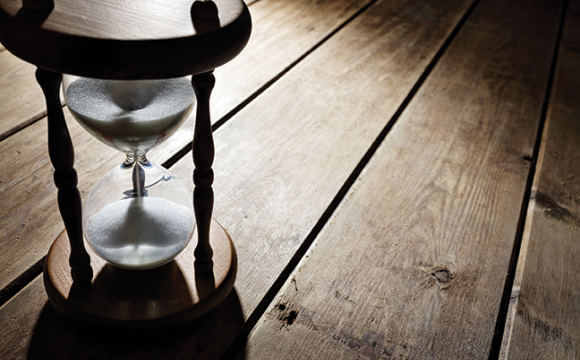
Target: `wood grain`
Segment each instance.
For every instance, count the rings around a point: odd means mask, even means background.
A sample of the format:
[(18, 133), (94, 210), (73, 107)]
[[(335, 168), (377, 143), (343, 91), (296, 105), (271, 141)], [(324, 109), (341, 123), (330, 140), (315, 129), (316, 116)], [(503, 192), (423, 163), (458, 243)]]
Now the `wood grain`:
[[(240, 258), (236, 288), (239, 299), (212, 313), (207, 322), (202, 322), (203, 331), (181, 335), (172, 340), (164, 339), (150, 342), (145, 348), (149, 353), (131, 346), (121, 351), (115, 341), (97, 341), (68, 325), (62, 318), (46, 316), (36, 308), (21, 307), (17, 316), (23, 323), (29, 316), (39, 319), (35, 327), (15, 329), (13, 322), (3, 330), (8, 341), (14, 336), (32, 337), (29, 353), (53, 353), (62, 348), (59, 358), (98, 358), (113, 354), (118, 358), (151, 358), (160, 354), (210, 359), (219, 357), (242, 324), (231, 320), (251, 313), (322, 214), (353, 169), (420, 76), (422, 72), (469, 5), (469, 1), (448, 2), (384, 1), (341, 30), (215, 133), (216, 159), (214, 164), (216, 203), (215, 216), (231, 234)], [(191, 177), (191, 159), (186, 157), (171, 169), (182, 179)], [(14, 311), (20, 299), (14, 298), (0, 312)], [(368, 97), (352, 97), (360, 89), (368, 89)], [(24, 290), (32, 292), (40, 285), (37, 280)], [(14, 354), (24, 354), (28, 348), (12, 349)], [(318, 16), (328, 17), (329, 13), (319, 11)], [(53, 325), (51, 332), (47, 331), (47, 322)], [(342, 51), (348, 45), (349, 52)]]
[(7, 51), (0, 51), (0, 85), (0, 128), (0, 141), (10, 135), (42, 117), (46, 114), (46, 108), (42, 91), (36, 82), (34, 74), (36, 67), (19, 59)]
[[(214, 186), (215, 198), (214, 216), (228, 230), (238, 250), (239, 262), (238, 276), (239, 292), (244, 307), (250, 314), (273, 283), (321, 216), (368, 148), (381, 131), (468, 6), (469, 1), (445, 2), (416, 2), (404, 1), (383, 1), (370, 8), (303, 61), (222, 128), (214, 136), (216, 155), (214, 164), (215, 180)], [(187, 173), (189, 164), (181, 160), (171, 170), (181, 178)], [(358, 89), (365, 89), (364, 96), (354, 96)]]
[(552, 51), (557, 34), (560, 3), (484, 0), (479, 5), (364, 170), (311, 249), (258, 324), (245, 349), (240, 349), (240, 358), (259, 359), (399, 359), (484, 359), (488, 357), (513, 245), (530, 165), (524, 158), (531, 155), (541, 114), (541, 105), (549, 74)]
[[(113, 0), (102, 0), (97, 3), (68, 0), (56, 0), (54, 9), (43, 23), (41, 28), (56, 32), (78, 36), (105, 39), (128, 40), (140, 40), (174, 38), (191, 36), (196, 33), (191, 21), (190, 10), (193, 0), (173, 0), (170, 7), (162, 0), (149, 1), (146, 5), (129, 2), (120, 2)], [(226, 0), (212, 0), (220, 10), (220, 22), (222, 26), (226, 26), (233, 21), (240, 11), (238, 1)], [(16, 16), (22, 7), (22, 0), (1, 0), (0, 7), (11, 16)]]
[[(46, 254), (51, 243), (63, 229), (56, 207), (56, 191), (52, 182), (52, 170), (46, 155), (46, 125), (43, 120), (0, 142), (0, 164), (4, 170), (0, 175), (0, 197), (5, 205), (0, 210), (0, 263), (4, 264), (0, 270), (0, 289), (4, 287), (42, 258)], [(362, 1), (344, 0), (310, 6), (310, 1), (274, 2), (272, 8), (268, 7), (268, 1), (256, 2), (256, 9), (252, 8), (254, 20), (254, 33), (257, 40), (271, 36), (266, 42), (251, 41), (240, 58), (252, 64), (233, 62), (216, 71), (217, 81), (212, 98), (212, 114), (215, 122), (278, 74), (363, 5)], [(65, 110), (77, 157), (76, 166), (79, 176), (79, 188), (83, 197), (91, 187), (114, 166), (124, 161), (122, 155), (99, 143), (80, 128)], [(150, 160), (161, 163), (190, 143), (193, 136), (193, 116), (166, 142), (151, 152)], [(191, 179), (191, 167), (186, 175), (180, 179)], [(284, 39), (290, 35), (296, 36), (286, 42), (288, 46), (284, 46)], [(315, 30), (307, 30), (312, 23), (318, 24)], [(320, 14), (325, 15), (319, 22)], [(263, 56), (272, 52), (273, 56)], [(18, 114), (14, 113), (14, 118), (18, 118)]]
[(212, 94), (211, 104), (212, 118), (215, 122), (246, 101), (272, 81), (297, 60), (334, 31), (371, 0), (316, 1), (302, 0), (289, 2), (285, 0), (261, 0), (252, 4), (250, 8), (253, 22), (252, 35), (246, 48), (235, 60), (215, 70), (216, 84)]
[(577, 285), (580, 281), (580, 244), (578, 240), (580, 236), (580, 192), (579, 171), (580, 151), (578, 146), (580, 107), (580, 20), (577, 15), (580, 11), (580, 1), (570, 1), (559, 51), (559, 58), (532, 193), (526, 224), (528, 229), (524, 238), (512, 294), (511, 310), (501, 359), (578, 359), (580, 355), (580, 334), (577, 327), (580, 322), (580, 289)]

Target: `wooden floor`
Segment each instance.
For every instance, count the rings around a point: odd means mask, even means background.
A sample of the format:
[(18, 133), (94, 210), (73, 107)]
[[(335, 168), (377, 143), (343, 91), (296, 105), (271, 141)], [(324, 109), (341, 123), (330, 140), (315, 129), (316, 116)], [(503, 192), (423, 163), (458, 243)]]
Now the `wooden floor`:
[[(251, 41), (239, 57), (216, 72), (217, 82), (211, 103), (215, 132), (215, 218), (228, 230), (238, 250), (239, 266), (235, 288), (223, 304), (209, 315), (177, 331), (152, 336), (95, 332), (68, 322), (48, 302), (41, 276), (44, 257), (55, 238), (63, 231), (47, 152), (45, 102), (33, 76), (35, 69), (0, 47), (0, 224), (0, 359), (571, 359), (580, 358), (580, 0), (258, 0), (249, 5), (254, 25)], [(123, 157), (85, 133), (66, 111), (74, 146), (82, 196)], [(164, 163), (191, 188), (192, 155), (181, 150), (191, 145), (192, 117), (178, 133), (150, 155), (153, 161)]]

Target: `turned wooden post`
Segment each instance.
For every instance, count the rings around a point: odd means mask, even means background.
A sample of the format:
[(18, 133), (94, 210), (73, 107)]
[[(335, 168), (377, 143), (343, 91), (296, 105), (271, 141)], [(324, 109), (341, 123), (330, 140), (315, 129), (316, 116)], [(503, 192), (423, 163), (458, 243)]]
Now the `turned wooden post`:
[(197, 99), (197, 109), (192, 149), (193, 160), (195, 168), (193, 174), (194, 190), (193, 197), (198, 237), (198, 242), (194, 252), (195, 260), (195, 271), (210, 272), (213, 268), (213, 251), (209, 242), (210, 226), (213, 208), (214, 198), (212, 187), (214, 176), (212, 168), (214, 157), (214, 147), (209, 104), (211, 92), (215, 83), (215, 78), (211, 71), (201, 74), (192, 76), (192, 83)]
[(62, 79), (62, 74), (38, 68), (36, 72), (36, 78), (43, 91), (46, 99), (48, 119), (48, 143), (50, 159), (55, 169), (54, 176), (54, 181), (58, 191), (58, 205), (70, 241), (71, 253), (69, 260), (73, 282), (81, 284), (91, 282), (93, 274), (90, 264), (90, 258), (84, 246), (82, 228), (81, 198), (77, 186), (78, 180), (76, 171), (74, 167), (74, 152), (72, 142), (65, 121), (59, 94), (59, 90)]

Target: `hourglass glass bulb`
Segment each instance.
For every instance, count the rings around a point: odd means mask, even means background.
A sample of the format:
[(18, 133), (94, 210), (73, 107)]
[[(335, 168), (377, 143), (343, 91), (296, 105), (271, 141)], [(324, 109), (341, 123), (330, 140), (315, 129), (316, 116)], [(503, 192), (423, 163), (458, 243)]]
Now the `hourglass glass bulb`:
[(126, 162), (112, 171), (92, 189), (83, 206), (83, 225), (85, 236), (94, 250), (111, 264), (128, 269), (147, 269), (162, 265), (171, 260), (187, 245), (193, 233), (194, 221), (191, 197), (188, 189), (167, 170), (148, 161), (143, 156), (130, 163)]
[(73, 115), (85, 129), (98, 139), (110, 146), (127, 153), (135, 153), (149, 150), (174, 132), (185, 120), (193, 108), (194, 94), (189, 77), (154, 80), (109, 80), (86, 78), (64, 75), (63, 84), (66, 102)]
[(74, 118), (93, 135), (104, 143), (125, 153), (125, 162), (105, 176), (90, 192), (83, 207), (83, 228), (85, 237), (95, 252), (113, 265), (128, 269), (148, 269), (162, 265), (172, 260), (188, 243), (193, 233), (194, 223), (192, 200), (189, 190), (167, 170), (147, 160), (147, 151), (172, 134), (187, 117), (193, 108), (194, 94), (189, 78), (129, 81), (104, 80), (65, 76), (63, 84), (66, 102)]

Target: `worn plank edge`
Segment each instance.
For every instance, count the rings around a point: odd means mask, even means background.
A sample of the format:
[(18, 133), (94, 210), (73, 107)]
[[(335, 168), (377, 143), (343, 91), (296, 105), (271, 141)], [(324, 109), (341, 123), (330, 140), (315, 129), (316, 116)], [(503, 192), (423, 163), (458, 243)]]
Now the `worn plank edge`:
[(7, 302), (16, 295), (42, 273), (46, 256), (43, 256), (40, 260), (2, 289), (0, 291), (0, 308)]
[[(46, 110), (42, 112), (37, 114), (36, 114), (28, 119), (11, 128), (0, 134), (0, 141), (1, 141), (15, 134), (29, 126), (39, 121), (45, 117), (46, 115)], [(65, 106), (63, 101), (63, 107)]]

